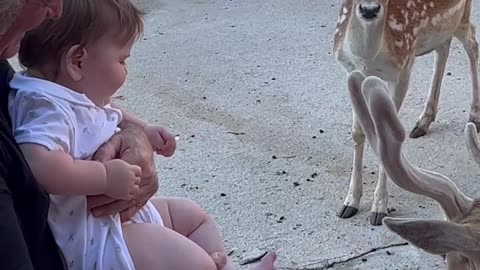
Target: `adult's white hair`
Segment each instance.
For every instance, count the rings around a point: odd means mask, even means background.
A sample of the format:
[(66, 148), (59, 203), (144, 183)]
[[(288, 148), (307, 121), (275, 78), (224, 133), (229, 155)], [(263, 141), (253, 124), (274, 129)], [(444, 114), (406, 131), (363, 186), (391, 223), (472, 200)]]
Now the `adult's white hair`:
[(23, 2), (22, 0), (0, 0), (0, 35), (2, 35), (6, 33), (9, 28), (13, 23), (15, 20), (19, 10)]

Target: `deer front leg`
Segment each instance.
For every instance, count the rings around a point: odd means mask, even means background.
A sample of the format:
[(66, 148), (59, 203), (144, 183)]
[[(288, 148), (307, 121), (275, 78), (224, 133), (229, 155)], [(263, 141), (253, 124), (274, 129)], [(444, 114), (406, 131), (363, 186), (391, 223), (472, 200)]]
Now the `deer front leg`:
[(476, 31), (475, 26), (470, 23), (466, 23), (468, 24), (461, 25), (455, 35), (459, 39), (463, 45), (466, 52), (468, 56), (470, 67), (472, 83), (472, 101), (470, 113), (469, 118), (469, 122), (472, 122), (476, 125), (477, 129), (480, 129), (480, 91), (478, 73), (479, 49), (478, 43), (476, 39)]
[(376, 188), (374, 194), (374, 198), (371, 210), (371, 214), (369, 220), (370, 220), (370, 224), (374, 226), (378, 226), (382, 225), (382, 221), (388, 214), (388, 200), (387, 179), (387, 175), (383, 167), (380, 164), (379, 171), (379, 176), (377, 182)]
[(427, 101), (425, 105), (424, 109), (422, 113), (418, 119), (416, 125), (412, 130), (410, 134), (410, 138), (418, 138), (424, 136), (428, 131), (429, 127), (435, 120), (438, 110), (438, 106), (441, 86), (444, 75), (445, 70), (447, 61), (449, 54), (452, 37), (449, 40), (445, 42), (436, 49), (435, 54), (435, 65), (434, 74), (432, 78), (431, 85), (428, 95)]
[(365, 144), (365, 135), (358, 122), (355, 113), (353, 113), (352, 136), (354, 144), (353, 167), (351, 177), (350, 184), (347, 196), (341, 209), (337, 216), (345, 219), (354, 216), (358, 212), (360, 201), (362, 196), (363, 188), (362, 176), (363, 164), (363, 156)]

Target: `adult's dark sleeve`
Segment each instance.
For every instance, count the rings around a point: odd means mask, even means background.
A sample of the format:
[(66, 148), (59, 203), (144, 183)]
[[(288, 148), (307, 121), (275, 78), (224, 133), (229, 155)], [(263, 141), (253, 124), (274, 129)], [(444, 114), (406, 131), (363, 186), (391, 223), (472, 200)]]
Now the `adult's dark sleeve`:
[(0, 174), (0, 269), (5, 270), (34, 270), (33, 266), (29, 256), (29, 254), (15, 210), (11, 193), (6, 183), (6, 179)]
[(6, 133), (9, 128), (4, 117), (6, 110), (6, 103), (8, 91), (8, 81), (13, 75), (13, 70), (6, 60), (0, 60), (0, 144), (0, 270), (32, 270), (34, 269), (20, 223), (19, 219), (15, 210), (13, 196), (8, 184), (20, 179), (9, 179), (11, 174), (7, 173), (10, 170), (21, 169), (19, 168), (11, 168), (12, 163), (10, 150), (7, 146), (10, 142), (10, 137)]

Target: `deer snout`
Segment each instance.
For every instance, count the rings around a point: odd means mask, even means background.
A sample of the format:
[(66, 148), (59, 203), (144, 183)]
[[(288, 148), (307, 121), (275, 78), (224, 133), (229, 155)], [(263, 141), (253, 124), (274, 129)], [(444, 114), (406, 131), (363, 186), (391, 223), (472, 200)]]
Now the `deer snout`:
[(381, 7), (379, 4), (362, 4), (364, 5), (359, 5), (359, 9), (360, 13), (364, 19), (370, 20), (375, 19), (380, 11)]

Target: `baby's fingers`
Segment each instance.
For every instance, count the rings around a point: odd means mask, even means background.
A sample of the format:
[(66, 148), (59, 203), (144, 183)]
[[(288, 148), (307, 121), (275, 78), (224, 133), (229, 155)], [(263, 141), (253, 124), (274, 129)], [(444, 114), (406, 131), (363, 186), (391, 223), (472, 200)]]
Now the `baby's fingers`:
[(130, 187), (128, 194), (129, 195), (127, 195), (123, 198), (121, 199), (126, 200), (131, 200), (133, 199), (138, 195), (139, 191), (139, 186), (138, 184), (134, 184), (134, 185)]
[(139, 185), (134, 185), (131, 191), (132, 198), (131, 196), (130, 200), (131, 199), (135, 198), (138, 194), (139, 192)]
[(136, 165), (131, 165), (131, 171), (133, 172), (134, 176), (138, 178), (141, 177), (142, 173), (142, 171), (141, 167), (140, 167)]

